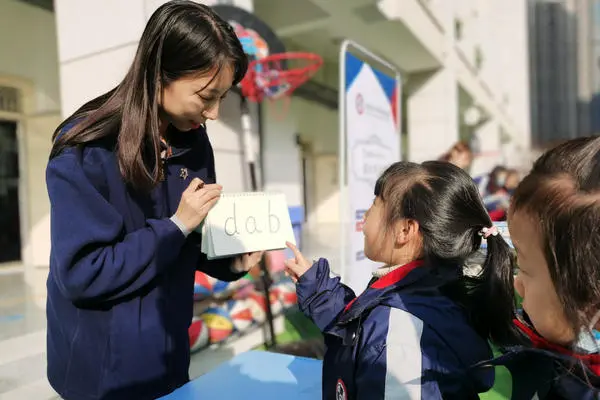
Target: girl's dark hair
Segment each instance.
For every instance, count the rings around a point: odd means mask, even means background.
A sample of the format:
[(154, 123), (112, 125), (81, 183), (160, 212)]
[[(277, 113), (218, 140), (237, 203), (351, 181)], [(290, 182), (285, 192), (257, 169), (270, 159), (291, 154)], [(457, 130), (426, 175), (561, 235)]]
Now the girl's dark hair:
[(56, 156), (65, 148), (89, 143), (104, 138), (112, 137), (116, 139), (116, 151), (121, 172), (126, 182), (139, 189), (151, 189), (159, 181), (160, 165), (159, 103), (162, 89), (177, 79), (197, 73), (221, 68), (230, 62), (234, 68), (233, 86), (239, 83), (245, 75), (248, 65), (247, 57), (232, 27), (218, 16), (210, 7), (191, 1), (178, 0), (167, 2), (156, 10), (150, 18), (143, 33), (133, 62), (125, 77), (117, 87), (85, 104), (59, 126), (54, 133), (50, 159)]
[(388, 227), (399, 219), (412, 219), (418, 222), (423, 241), (423, 257), (431, 267), (451, 269), (456, 279), (448, 284), (446, 293), (468, 310), (472, 324), (483, 337), (488, 337), (499, 344), (512, 342), (517, 333), (512, 322), (515, 315), (515, 305), (513, 283), (513, 269), (514, 259), (510, 249), (500, 234), (487, 239), (487, 255), (481, 271), (477, 276), (467, 276), (462, 272), (465, 261), (479, 250), (482, 242), (481, 230), (492, 226), (492, 222), (481, 199), (477, 186), (467, 173), (455, 165), (440, 161), (431, 161), (420, 164), (408, 162), (398, 162), (390, 166), (377, 181), (374, 193), (384, 202)]
[(599, 310), (600, 301), (600, 137), (587, 137), (568, 141), (545, 153), (535, 162), (531, 171), (518, 186), (513, 196), (510, 213), (523, 212), (535, 221), (539, 229), (540, 239), (551, 278), (567, 318), (576, 334), (583, 327), (588, 325), (588, 317), (582, 313)]

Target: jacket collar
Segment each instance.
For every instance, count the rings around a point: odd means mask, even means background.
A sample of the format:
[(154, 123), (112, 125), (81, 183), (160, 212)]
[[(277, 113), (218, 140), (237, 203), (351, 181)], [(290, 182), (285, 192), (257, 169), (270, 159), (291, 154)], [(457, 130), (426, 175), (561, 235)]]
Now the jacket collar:
[(536, 332), (534, 328), (523, 321), (515, 319), (513, 322), (528, 340), (528, 344), (513, 346), (502, 349), (503, 354), (494, 359), (476, 364), (471, 368), (499, 366), (504, 366), (509, 369), (513, 378), (513, 398), (531, 398), (537, 393), (540, 398), (545, 398), (557, 385), (557, 390), (565, 391), (572, 396), (568, 398), (584, 398), (583, 394), (592, 391), (596, 394), (600, 389), (600, 378), (599, 374), (600, 354), (578, 354), (567, 348), (551, 343)]
[(185, 132), (181, 132), (170, 125), (167, 134), (167, 139), (168, 143), (171, 148), (171, 154), (169, 158), (173, 158), (181, 156), (191, 150), (198, 142), (199, 137), (202, 135), (206, 135), (206, 129), (202, 126), (195, 130)]
[(427, 268), (418, 268), (424, 265), (423, 260), (415, 260), (392, 271), (375, 281), (361, 294), (349, 303), (346, 307), (338, 322), (341, 325), (346, 324), (357, 318), (367, 310), (373, 308), (384, 301), (384, 300), (389, 293), (411, 285), (416, 282), (424, 278), (428, 273)]
[(474, 365), (473, 369), (484, 367), (503, 366), (510, 371), (512, 378), (512, 398), (529, 399), (536, 395), (540, 398), (545, 398), (552, 395), (561, 398), (592, 398), (589, 394), (594, 392), (594, 396), (600, 391), (599, 360), (600, 354), (578, 354), (567, 348), (551, 343), (539, 335), (534, 329), (525, 322), (515, 319), (514, 323), (527, 339), (527, 344), (508, 347), (502, 349), (502, 355), (492, 360), (481, 362)]
[(600, 354), (596, 353), (592, 354), (583, 354), (575, 352), (571, 349), (552, 343), (537, 333), (534, 328), (525, 322), (515, 318), (513, 322), (522, 333), (527, 337), (533, 348), (546, 351), (546, 354), (554, 354), (556, 359), (561, 359), (564, 361), (580, 361), (591, 372), (600, 379)]

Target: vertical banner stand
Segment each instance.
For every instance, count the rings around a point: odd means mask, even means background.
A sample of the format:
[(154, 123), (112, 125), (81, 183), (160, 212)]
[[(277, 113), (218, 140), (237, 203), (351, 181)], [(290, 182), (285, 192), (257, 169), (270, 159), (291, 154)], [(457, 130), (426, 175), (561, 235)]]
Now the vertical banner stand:
[(339, 176), (340, 198), (340, 273), (342, 281), (354, 290), (357, 295), (363, 291), (371, 278), (371, 273), (378, 265), (365, 258), (362, 228), (364, 215), (372, 203), (374, 186), (379, 175), (391, 164), (401, 160), (401, 74), (395, 66), (353, 41), (345, 40), (341, 45), (339, 59), (340, 76), (339, 87)]

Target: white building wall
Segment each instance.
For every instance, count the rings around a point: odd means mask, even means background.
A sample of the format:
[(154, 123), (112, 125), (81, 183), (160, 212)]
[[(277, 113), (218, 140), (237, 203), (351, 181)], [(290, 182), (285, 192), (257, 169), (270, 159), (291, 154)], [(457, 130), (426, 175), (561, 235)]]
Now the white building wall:
[[(304, 207), (307, 214), (307, 221), (310, 226), (335, 223), (339, 220), (338, 152), (338, 142), (339, 138), (337, 110), (330, 110), (319, 104), (294, 96), (286, 107), (284, 99), (273, 103), (265, 101), (263, 108), (263, 158), (264, 190), (284, 193), (290, 207)], [(306, 189), (303, 184), (302, 156), (307, 156)], [(307, 191), (305, 204), (304, 190)], [(298, 138), (304, 146), (299, 145)]]
[[(478, 160), (474, 166), (480, 169), (489, 164), (502, 164), (519, 168), (527, 168), (529, 163), (527, 155), (530, 148), (531, 135), (529, 97), (529, 63), (527, 2), (521, 1), (483, 0), (457, 0), (456, 19), (461, 21), (463, 28), (463, 38), (457, 45), (469, 56), (474, 57), (476, 46), (481, 50), (482, 62), (477, 79), (489, 89), (492, 98), (497, 108), (488, 116), (494, 121), (491, 125), (497, 125), (497, 129), (492, 129), (489, 122), (477, 130), (485, 160)], [(491, 133), (498, 138), (485, 138), (486, 131)]]
[(503, 155), (501, 151), (500, 130), (498, 122), (494, 119), (490, 119), (475, 129), (474, 133), (477, 139), (479, 147), (478, 151), (482, 154), (473, 160), (470, 170), (471, 176), (479, 176), (488, 173), (497, 165), (502, 164), (502, 159)]
[[(441, 81), (440, 77), (456, 71), (459, 84), (472, 96), (472, 103), (483, 108), (483, 112), (498, 125), (498, 129), (492, 129), (487, 125), (478, 129), (478, 135), (484, 144), (482, 157), (486, 159), (475, 162), (478, 169), (486, 165), (501, 162), (516, 164), (522, 161), (516, 155), (528, 151), (530, 139), (527, 16), (526, 2), (520, 1), (484, 0), (431, 0), (424, 3), (443, 27), (445, 42), (440, 69), (426, 85), (426, 90), (416, 91), (409, 99), (408, 123), (409, 129), (409, 157), (416, 160), (436, 157), (448, 148), (447, 144), (456, 138), (453, 126), (445, 125), (443, 131), (431, 129), (426, 142), (420, 132), (428, 129), (419, 121), (411, 120), (411, 116), (422, 120), (418, 105), (422, 104), (425, 113), (427, 101), (421, 99), (424, 95), (431, 99), (431, 113), (437, 116), (439, 104), (450, 104), (447, 108), (456, 107), (454, 91), (444, 93), (433, 89)], [(497, 133), (501, 129), (511, 137), (510, 143), (502, 146)], [(477, 65), (477, 48), (482, 56), (481, 67)], [(494, 138), (481, 137), (489, 132)], [(461, 26), (459, 38), (457, 34), (457, 26)], [(431, 36), (438, 34), (430, 29)], [(462, 123), (460, 115), (458, 122)], [(428, 146), (429, 150), (422, 150)]]
[(337, 110), (332, 110), (313, 102), (297, 98), (294, 101), (294, 110), (297, 114), (297, 126), (303, 142), (309, 145), (308, 160), (309, 164), (307, 182), (307, 217), (307, 221), (310, 226), (339, 222), (339, 191), (338, 168), (339, 132), (338, 124), (339, 120)]
[[(479, 48), (484, 59), (477, 77), (490, 90), (494, 101), (503, 115), (510, 121), (510, 126), (502, 126), (511, 137), (510, 143), (501, 145), (498, 141), (496, 152), (504, 150), (506, 155), (497, 157), (497, 161), (515, 165), (521, 161), (515, 154), (519, 154), (528, 149), (530, 144), (529, 79), (528, 57), (527, 2), (521, 1), (481, 0), (458, 0), (454, 18), (461, 21), (463, 28), (463, 39), (457, 44), (474, 63), (475, 47)], [(498, 120), (499, 116), (492, 113), (491, 118)]]
[(303, 206), (301, 159), (301, 153), (297, 141), (298, 130), (297, 125), (297, 115), (292, 104), (284, 105), (285, 99), (281, 99), (276, 102), (265, 101), (262, 108), (263, 112), (263, 156), (262, 164), (264, 180), (264, 191), (284, 193), (289, 207)]
[(444, 65), (408, 97), (407, 111), (408, 125), (408, 157), (410, 161), (420, 162), (438, 158), (450, 148), (459, 138), (459, 109), (458, 86), (455, 68), (456, 56), (453, 50), (454, 42), (454, 19), (455, 3), (447, 1), (434, 0), (431, 9), (435, 8), (439, 22), (442, 26), (444, 33), (443, 43), (444, 53), (443, 59)]
[(515, 139), (516, 150), (520, 153), (531, 146), (530, 80), (529, 64), (528, 22), (527, 7), (526, 2), (508, 2), (496, 0), (495, 6), (502, 9), (506, 12), (504, 19), (499, 23), (504, 29), (503, 35), (499, 35), (500, 40), (504, 38), (504, 42), (497, 43), (496, 46), (504, 49), (504, 87), (508, 97), (507, 111), (520, 133)]
[(527, 1), (510, 1), (494, 0), (484, 1), (478, 0), (479, 29), (477, 31), (484, 54), (484, 61), (481, 72), (481, 78), (489, 85), (502, 108), (510, 118), (516, 129), (513, 136), (513, 144), (523, 148), (529, 148), (531, 131), (530, 122), (529, 93), (529, 58), (527, 18)]
[(29, 112), (38, 113), (57, 112), (59, 105), (59, 92), (56, 35), (55, 37), (56, 27), (53, 13), (27, 4), (17, 0), (1, 0), (0, 5), (0, 48), (2, 52), (0, 59), (0, 75), (7, 77), (14, 77), (18, 79), (25, 79), (35, 86), (34, 97)]
[(407, 112), (408, 124), (408, 156), (410, 161), (420, 162), (438, 158), (450, 148), (459, 139), (458, 102), (458, 88), (454, 72), (449, 69), (442, 69), (436, 73), (408, 98)]

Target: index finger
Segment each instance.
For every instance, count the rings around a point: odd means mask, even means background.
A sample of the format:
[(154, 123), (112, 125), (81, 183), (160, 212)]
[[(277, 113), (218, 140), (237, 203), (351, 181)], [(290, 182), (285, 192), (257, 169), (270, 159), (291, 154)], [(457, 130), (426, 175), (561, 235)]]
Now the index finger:
[(296, 259), (296, 261), (302, 260), (304, 258), (302, 254), (297, 247), (293, 243), (289, 242), (286, 241), (286, 246), (293, 252)]

